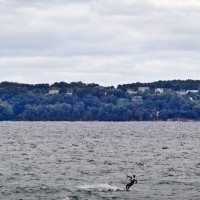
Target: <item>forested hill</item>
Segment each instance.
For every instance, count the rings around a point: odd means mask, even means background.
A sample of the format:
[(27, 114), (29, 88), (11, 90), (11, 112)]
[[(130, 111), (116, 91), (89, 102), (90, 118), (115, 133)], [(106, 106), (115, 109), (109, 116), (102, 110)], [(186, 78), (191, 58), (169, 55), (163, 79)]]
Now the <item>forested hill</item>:
[(160, 88), (170, 89), (174, 91), (183, 90), (199, 90), (200, 88), (200, 80), (174, 80), (170, 81), (162, 81), (147, 83), (138, 83), (140, 82), (129, 84), (120, 85), (116, 88), (120, 89), (124, 89), (131, 88), (137, 89), (139, 87), (143, 87), (147, 86), (151, 88), (151, 89)]
[(4, 82), (0, 83), (0, 120), (28, 120), (73, 121), (91, 121), (95, 120), (104, 121), (144, 121), (167, 120), (200, 120), (200, 81), (196, 80), (174, 80), (172, 81), (161, 81), (149, 83), (136, 83), (120, 85), (116, 88), (112, 86), (110, 87), (103, 87), (95, 83), (87, 84), (80, 82), (65, 83), (65, 82), (51, 84), (37, 84), (33, 85), (8, 82)]

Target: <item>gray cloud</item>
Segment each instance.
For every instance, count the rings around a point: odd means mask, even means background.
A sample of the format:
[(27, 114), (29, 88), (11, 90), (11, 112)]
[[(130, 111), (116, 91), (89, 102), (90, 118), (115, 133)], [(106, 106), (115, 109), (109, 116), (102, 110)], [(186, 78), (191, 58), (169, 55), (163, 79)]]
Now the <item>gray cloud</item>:
[(200, 71), (198, 54), (200, 46), (199, 38), (200, 34), (200, 2), (197, 0), (174, 0), (173, 2), (170, 0), (110, 0), (79, 0), (75, 1), (53, 0), (42, 1), (36, 0), (31, 1), (19, 0), (0, 0), (0, 24), (1, 28), (0, 37), (0, 71), (1, 69), (0, 81), (9, 80), (9, 81), (32, 82), (76, 81), (81, 80), (87, 82), (98, 82), (103, 85), (109, 85), (139, 81), (143, 82), (164, 79), (182, 79), (193, 78), (198, 79), (197, 75)]

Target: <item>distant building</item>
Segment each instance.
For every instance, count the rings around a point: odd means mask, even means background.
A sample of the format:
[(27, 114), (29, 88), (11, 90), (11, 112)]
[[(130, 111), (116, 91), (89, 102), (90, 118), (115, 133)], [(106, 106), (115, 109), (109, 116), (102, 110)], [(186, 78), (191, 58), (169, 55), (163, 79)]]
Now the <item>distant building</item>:
[(131, 89), (127, 89), (127, 93), (130, 94), (136, 94), (137, 92)]
[(138, 91), (143, 92), (150, 90), (150, 88), (148, 87), (138, 87)]
[(183, 96), (187, 94), (187, 91), (176, 91), (177, 94)]
[(164, 93), (164, 88), (156, 88), (155, 91), (157, 93)]
[(198, 93), (200, 91), (198, 90), (188, 90), (186, 91), (187, 95), (189, 93)]
[(67, 90), (66, 94), (69, 95), (73, 95), (73, 89), (67, 89)]
[(142, 101), (143, 100), (142, 96), (134, 96), (132, 99), (132, 101)]
[(190, 90), (184, 91), (186, 90), (182, 90), (180, 91), (176, 91), (176, 93), (182, 96), (183, 96), (189, 93), (198, 93), (200, 91), (198, 90)]
[(59, 91), (61, 90), (57, 89), (50, 89), (49, 92), (49, 94), (59, 94)]

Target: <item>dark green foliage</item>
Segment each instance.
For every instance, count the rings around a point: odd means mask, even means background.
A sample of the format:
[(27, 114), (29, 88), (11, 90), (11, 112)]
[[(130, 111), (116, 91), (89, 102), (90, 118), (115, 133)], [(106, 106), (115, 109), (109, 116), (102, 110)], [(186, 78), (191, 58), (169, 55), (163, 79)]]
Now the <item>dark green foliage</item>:
[(123, 90), (124, 91), (127, 89), (133, 89), (137, 90), (138, 87), (146, 87), (146, 86), (150, 87), (150, 89), (160, 88), (164, 88), (174, 90), (174, 91), (179, 90), (196, 90), (200, 89), (200, 80), (174, 80), (170, 81), (161, 81), (149, 83), (138, 83), (140, 82), (129, 84), (120, 85), (116, 88)]
[[(59, 121), (63, 120), (74, 121), (80, 120), (85, 121), (92, 121), (96, 120), (103, 121), (139, 121), (170, 120), (186, 120), (190, 119), (195, 120), (200, 120), (200, 92), (189, 92), (183, 96), (178, 95), (175, 91), (186, 90), (200, 90), (200, 81), (188, 80), (184, 81), (180, 80), (174, 80), (172, 81), (161, 81), (150, 83), (136, 83), (119, 85), (116, 90), (113, 86), (109, 87), (102, 87), (95, 83), (87, 84), (81, 82), (65, 83), (66, 82), (55, 83), (51, 85), (47, 84), (38, 84), (34, 85), (6, 82), (0, 83), (0, 120), (44, 120)], [(139, 87), (149, 87), (149, 91), (141, 92), (137, 91)], [(165, 93), (155, 93), (155, 88), (165, 88)], [(55, 89), (59, 90), (58, 94), (52, 94), (48, 91)], [(127, 93), (128, 89), (132, 89), (135, 93)]]

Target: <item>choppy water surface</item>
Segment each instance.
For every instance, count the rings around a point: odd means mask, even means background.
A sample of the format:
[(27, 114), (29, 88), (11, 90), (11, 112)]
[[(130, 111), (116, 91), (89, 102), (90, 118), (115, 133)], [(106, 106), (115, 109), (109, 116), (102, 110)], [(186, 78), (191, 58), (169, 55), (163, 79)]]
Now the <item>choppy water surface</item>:
[[(163, 199), (200, 200), (200, 122), (130, 122), (124, 123), (102, 122), (0, 122), (0, 199), (5, 200), (60, 200), (98, 200), (113, 199), (117, 200), (128, 199), (134, 199), (138, 200), (149, 199), (158, 200)], [(139, 183), (130, 188), (130, 192), (125, 190), (125, 186), (128, 181), (126, 177), (127, 174), (131, 175), (136, 174)]]

